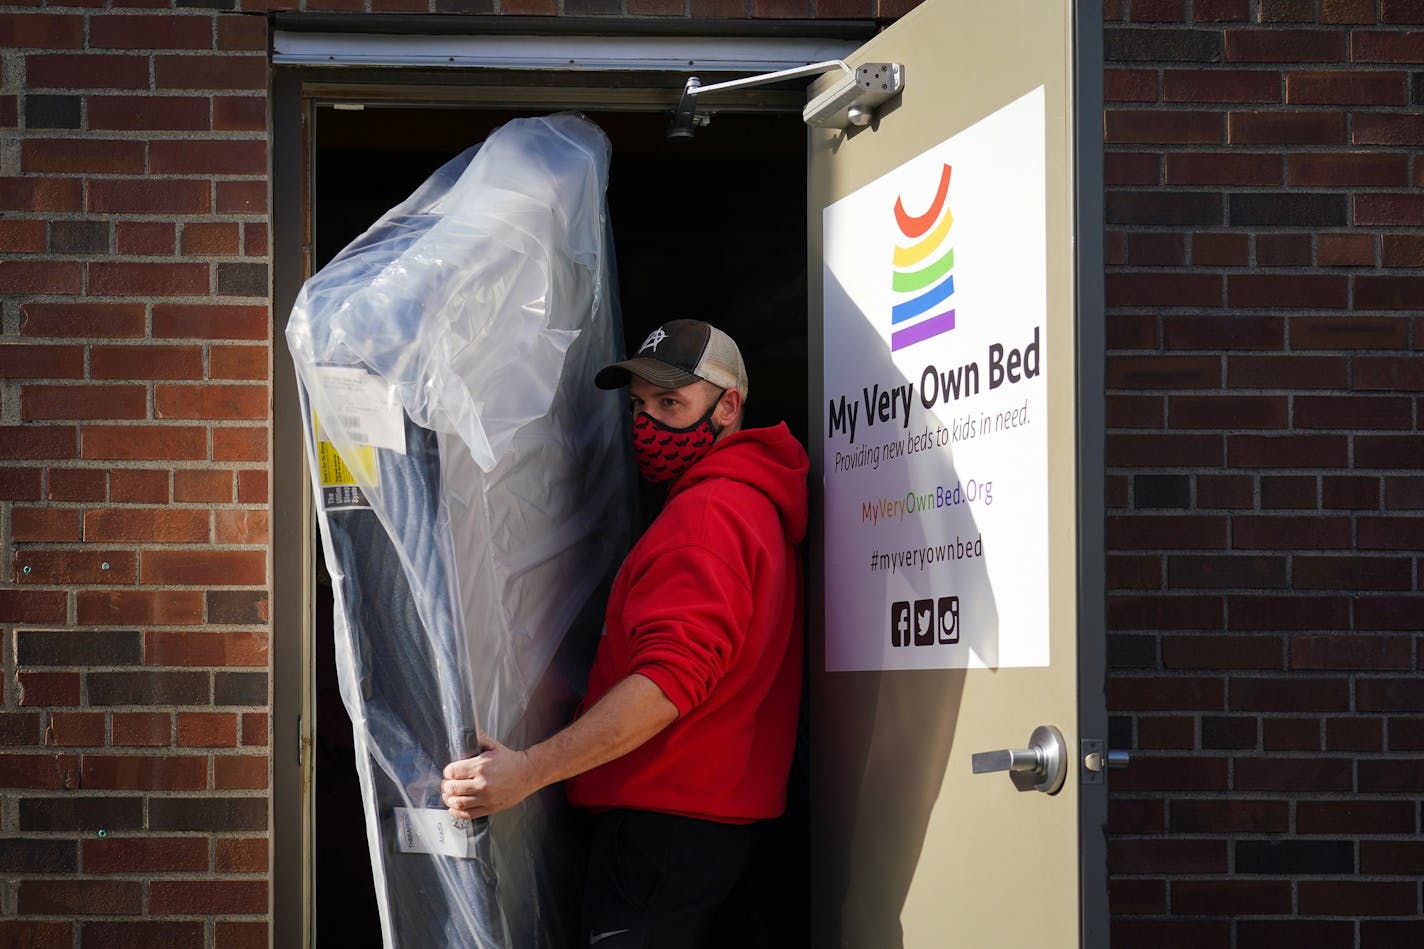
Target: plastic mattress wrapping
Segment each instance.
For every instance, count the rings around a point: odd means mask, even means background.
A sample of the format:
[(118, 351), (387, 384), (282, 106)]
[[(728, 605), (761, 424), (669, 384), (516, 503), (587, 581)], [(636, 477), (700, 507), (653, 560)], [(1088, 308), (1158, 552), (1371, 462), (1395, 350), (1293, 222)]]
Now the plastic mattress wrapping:
[(576, 114), (511, 121), (442, 168), (304, 284), (286, 330), (302, 393), (309, 460), (326, 563), (334, 584), (338, 681), (352, 725), (385, 946), (464, 949), (559, 947), (571, 944), (578, 913), (581, 863), (561, 789), (549, 788), (489, 820), (453, 822), (440, 799), (441, 770), (447, 762), (477, 752), (477, 731), (522, 748), (568, 722), (597, 639), (606, 584), (628, 544), (632, 482), (623, 399), (591, 385), (597, 368), (621, 357), (612, 250), (604, 200), (610, 149), (602, 130)]

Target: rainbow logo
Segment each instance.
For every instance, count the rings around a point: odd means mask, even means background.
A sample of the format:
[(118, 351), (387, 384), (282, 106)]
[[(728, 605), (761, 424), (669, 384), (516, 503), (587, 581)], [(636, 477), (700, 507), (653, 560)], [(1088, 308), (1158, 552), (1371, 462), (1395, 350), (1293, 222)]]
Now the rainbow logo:
[(955, 325), (955, 309), (940, 306), (954, 294), (954, 249), (944, 245), (954, 219), (946, 204), (952, 166), (944, 164), (936, 193), (930, 209), (918, 216), (912, 216), (905, 211), (902, 197), (897, 197), (894, 208), (896, 224), (906, 240), (894, 247), (892, 288), (896, 302), (891, 305), (891, 352), (896, 351), (952, 330)]

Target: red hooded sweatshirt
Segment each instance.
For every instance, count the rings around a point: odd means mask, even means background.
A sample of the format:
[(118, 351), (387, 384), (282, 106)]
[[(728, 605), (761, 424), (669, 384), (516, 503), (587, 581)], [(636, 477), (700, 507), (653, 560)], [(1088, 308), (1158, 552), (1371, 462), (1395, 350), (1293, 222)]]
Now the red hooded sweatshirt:
[(663, 510), (631, 550), (615, 579), (582, 713), (628, 674), (639, 673), (652, 680), (676, 707), (680, 717), (653, 738), (627, 754), (568, 781), (570, 802), (593, 809), (634, 808), (737, 824), (782, 814), (799, 709), (803, 646), (803, 582), (798, 548), (807, 528), (807, 454), (783, 424), (772, 428), (743, 430), (719, 442), (673, 484)]

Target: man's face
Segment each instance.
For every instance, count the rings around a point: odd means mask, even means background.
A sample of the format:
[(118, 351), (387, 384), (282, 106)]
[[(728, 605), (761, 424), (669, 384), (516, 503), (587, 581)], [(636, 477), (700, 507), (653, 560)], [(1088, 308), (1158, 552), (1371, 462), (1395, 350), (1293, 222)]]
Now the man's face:
[(634, 414), (646, 413), (665, 426), (676, 429), (686, 428), (698, 422), (718, 398), (719, 390), (710, 383), (700, 381), (675, 389), (668, 389), (654, 384), (636, 375), (630, 375), (629, 391), (631, 407)]

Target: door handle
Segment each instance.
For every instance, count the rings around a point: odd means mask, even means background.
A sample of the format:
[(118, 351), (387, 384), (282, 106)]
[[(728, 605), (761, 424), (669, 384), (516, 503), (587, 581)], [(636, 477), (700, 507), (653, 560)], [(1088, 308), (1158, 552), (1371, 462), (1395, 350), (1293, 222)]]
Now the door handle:
[(1026, 749), (1006, 749), (972, 754), (972, 772), (978, 774), (1003, 771), (1008, 772), (1011, 781), (1019, 791), (1037, 790), (1049, 794), (1055, 794), (1063, 786), (1067, 771), (1067, 748), (1061, 732), (1056, 727), (1041, 725), (1033, 730)]

